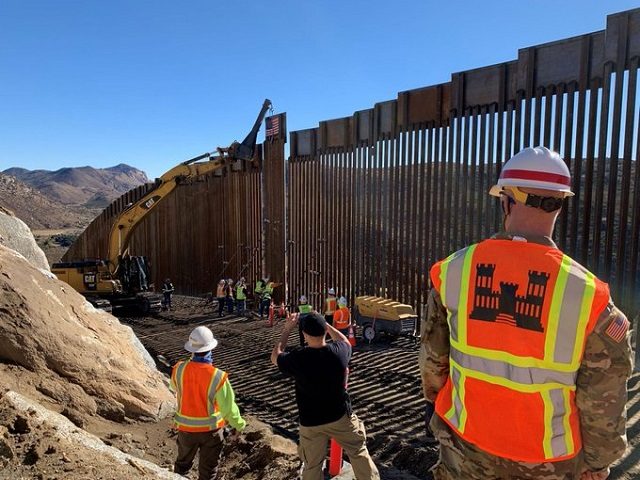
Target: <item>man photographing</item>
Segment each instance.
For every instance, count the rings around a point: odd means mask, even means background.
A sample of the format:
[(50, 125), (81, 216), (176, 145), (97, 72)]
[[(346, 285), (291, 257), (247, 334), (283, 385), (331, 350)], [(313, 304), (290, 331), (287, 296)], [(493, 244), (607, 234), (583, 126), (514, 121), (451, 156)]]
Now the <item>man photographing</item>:
[[(328, 440), (333, 437), (343, 448), (351, 461), (356, 478), (361, 480), (370, 479), (375, 480), (380, 478), (378, 471), (370, 456), (366, 446), (366, 434), (364, 425), (352, 411), (350, 398), (346, 388), (347, 367), (352, 353), (348, 339), (340, 332), (327, 323), (325, 319), (316, 311), (303, 316), (301, 326), (304, 338), (308, 346), (288, 352), (284, 352), (290, 333), (298, 327), (298, 314), (290, 314), (287, 318), (281, 337), (271, 353), (271, 362), (279, 368), (281, 372), (294, 378), (296, 398), (299, 411), (299, 455), (304, 463), (303, 480), (319, 480), (323, 478), (322, 465), (327, 453)], [(326, 344), (325, 337), (327, 333), (331, 338), (332, 342)]]

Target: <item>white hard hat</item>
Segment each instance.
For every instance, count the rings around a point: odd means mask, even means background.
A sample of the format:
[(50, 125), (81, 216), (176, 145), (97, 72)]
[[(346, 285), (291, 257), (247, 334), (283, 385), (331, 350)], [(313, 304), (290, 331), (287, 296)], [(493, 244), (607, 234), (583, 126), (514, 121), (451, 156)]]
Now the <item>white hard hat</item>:
[(299, 298), (299, 303), (304, 304), (308, 302), (307, 297), (305, 295), (301, 295)]
[(213, 336), (213, 334), (210, 329), (204, 326), (199, 326), (192, 331), (187, 342), (185, 344), (185, 349), (190, 352), (195, 353), (200, 353), (207, 352), (216, 348), (218, 341)]
[(559, 154), (544, 147), (529, 147), (522, 150), (511, 158), (502, 168), (497, 184), (490, 189), (490, 195), (498, 197), (504, 187), (526, 187), (542, 189), (564, 193), (564, 196), (574, 196), (570, 189), (571, 183), (571, 175), (568, 167)]
[(329, 288), (328, 293), (330, 295), (335, 295), (335, 289), (333, 288)]
[(348, 302), (347, 303), (347, 299), (343, 296), (337, 300), (338, 305), (346, 306)]

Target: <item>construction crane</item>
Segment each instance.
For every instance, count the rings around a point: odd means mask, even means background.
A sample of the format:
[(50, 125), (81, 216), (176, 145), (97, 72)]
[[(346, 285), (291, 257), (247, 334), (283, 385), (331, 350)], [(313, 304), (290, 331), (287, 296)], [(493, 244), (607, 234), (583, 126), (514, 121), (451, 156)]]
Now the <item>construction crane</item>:
[(106, 259), (73, 261), (52, 264), (52, 273), (82, 294), (96, 307), (110, 311), (112, 307), (131, 306), (146, 314), (160, 312), (162, 295), (152, 292), (152, 286), (149, 282), (151, 274), (146, 257), (129, 255), (128, 249), (132, 234), (143, 219), (161, 203), (180, 184), (186, 183), (202, 175), (216, 171), (236, 161), (251, 161), (254, 157), (259, 129), (271, 104), (270, 100), (266, 99), (252, 129), (243, 142), (233, 142), (229, 147), (223, 148), (217, 147), (216, 152), (203, 154), (178, 164), (160, 177), (151, 191), (120, 213), (111, 227), (108, 246), (108, 255)]

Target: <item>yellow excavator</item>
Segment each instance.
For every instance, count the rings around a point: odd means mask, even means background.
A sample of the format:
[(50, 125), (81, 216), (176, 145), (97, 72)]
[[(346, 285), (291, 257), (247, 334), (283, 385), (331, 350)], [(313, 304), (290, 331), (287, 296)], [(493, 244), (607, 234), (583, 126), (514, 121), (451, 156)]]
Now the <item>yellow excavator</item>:
[(179, 164), (158, 178), (153, 189), (119, 214), (110, 231), (108, 258), (54, 263), (51, 268), (52, 273), (83, 295), (97, 308), (109, 311), (116, 307), (133, 307), (145, 314), (152, 314), (160, 311), (162, 295), (154, 292), (150, 281), (151, 275), (148, 260), (143, 256), (131, 256), (128, 252), (129, 241), (134, 230), (147, 215), (180, 184), (238, 161), (251, 161), (254, 157), (259, 129), (267, 111), (271, 106), (271, 101), (266, 99), (252, 129), (242, 143), (236, 142), (225, 148), (218, 147), (215, 153), (206, 153)]

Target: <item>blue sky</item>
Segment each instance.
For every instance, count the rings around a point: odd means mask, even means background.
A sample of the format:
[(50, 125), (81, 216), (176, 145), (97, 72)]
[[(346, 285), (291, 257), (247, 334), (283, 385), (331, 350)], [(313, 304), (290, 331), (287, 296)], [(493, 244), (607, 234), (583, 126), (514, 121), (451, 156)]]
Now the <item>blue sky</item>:
[(101, 0), (1, 0), (0, 5), (0, 170), (13, 166), (53, 170), (68, 166), (108, 167), (122, 162), (140, 168), (154, 178), (182, 160), (244, 138), (265, 98), (271, 98), (276, 112), (287, 111), (289, 130), (313, 127), (321, 120), (345, 116), (381, 101), (396, 98), (398, 91), (449, 81), (451, 73), (515, 59), (520, 48), (604, 29), (607, 14), (637, 7), (639, 2), (623, 0), (417, 1), (343, 1), (237, 0), (229, 1)]

